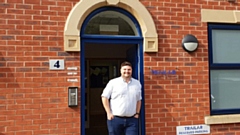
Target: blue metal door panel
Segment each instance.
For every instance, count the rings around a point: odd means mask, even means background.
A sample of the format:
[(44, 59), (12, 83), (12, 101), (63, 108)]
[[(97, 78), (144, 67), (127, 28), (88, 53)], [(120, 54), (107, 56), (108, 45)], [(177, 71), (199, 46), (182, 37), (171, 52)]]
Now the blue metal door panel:
[(129, 61), (132, 65), (132, 71), (133, 69), (132, 76), (133, 78), (137, 79), (139, 78), (138, 75), (138, 53), (137, 49), (138, 49), (137, 45), (134, 45), (134, 46), (128, 49), (127, 52), (127, 59), (126, 57), (127, 61)]

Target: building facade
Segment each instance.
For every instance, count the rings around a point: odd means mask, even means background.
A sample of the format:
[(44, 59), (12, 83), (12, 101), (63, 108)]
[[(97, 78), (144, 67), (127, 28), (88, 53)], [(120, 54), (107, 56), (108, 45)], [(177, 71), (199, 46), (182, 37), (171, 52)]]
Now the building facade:
[(179, 135), (196, 134), (227, 135), (240, 135), (240, 126), (239, 85), (239, 75), (240, 63), (238, 59), (240, 39), (240, 8), (238, 0), (107, 0), (0, 0), (0, 104), (0, 135), (107, 135), (106, 120), (106, 115), (102, 106), (100, 95), (107, 82), (112, 78), (119, 76), (119, 66), (122, 61), (129, 60), (133, 65), (133, 77), (139, 79), (143, 86), (142, 93), (143, 101), (139, 123), (139, 135)]

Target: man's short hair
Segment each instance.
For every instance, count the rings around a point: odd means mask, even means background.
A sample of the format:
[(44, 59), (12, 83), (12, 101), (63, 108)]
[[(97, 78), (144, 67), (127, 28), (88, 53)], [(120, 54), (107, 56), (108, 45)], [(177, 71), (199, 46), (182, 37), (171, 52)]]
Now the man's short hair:
[(121, 68), (124, 66), (128, 66), (132, 67), (132, 64), (130, 62), (126, 61), (125, 61), (121, 63)]

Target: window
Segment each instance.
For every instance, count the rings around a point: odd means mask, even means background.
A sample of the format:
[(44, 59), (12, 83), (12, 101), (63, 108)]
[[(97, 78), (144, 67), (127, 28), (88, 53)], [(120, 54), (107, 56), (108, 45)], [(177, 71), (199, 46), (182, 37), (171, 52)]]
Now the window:
[(133, 21), (127, 16), (122, 13), (115, 11), (103, 11), (93, 16), (89, 22), (84, 32), (84, 34), (93, 34), (110, 35), (137, 35), (138, 33), (135, 28), (136, 27)]
[(211, 111), (211, 115), (222, 114), (233, 114), (240, 113), (240, 25), (234, 25), (212, 24), (208, 24), (209, 46), (209, 59), (210, 77)]

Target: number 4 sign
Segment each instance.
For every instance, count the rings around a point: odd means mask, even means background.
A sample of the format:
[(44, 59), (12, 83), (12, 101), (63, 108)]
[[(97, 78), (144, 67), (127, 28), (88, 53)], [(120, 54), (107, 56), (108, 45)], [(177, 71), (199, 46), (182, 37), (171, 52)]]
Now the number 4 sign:
[(49, 60), (49, 69), (52, 70), (64, 70), (64, 60), (52, 59), (53, 60)]

